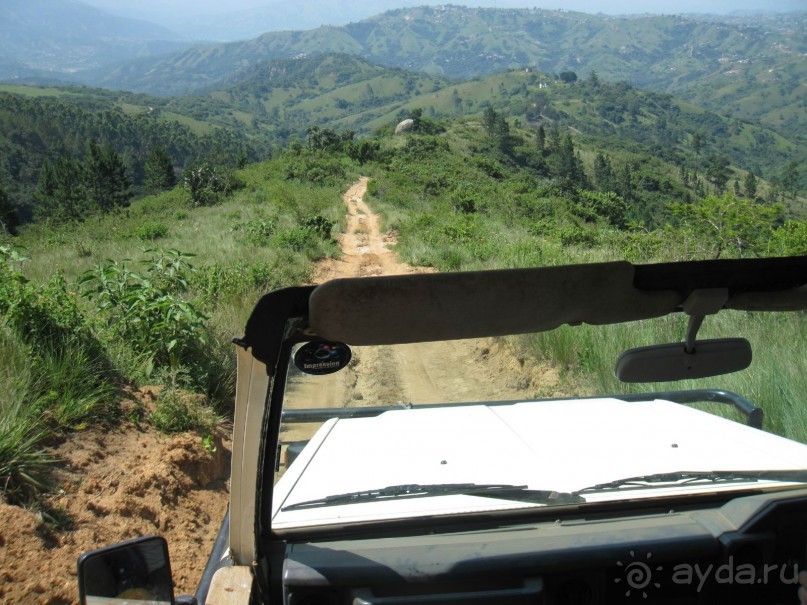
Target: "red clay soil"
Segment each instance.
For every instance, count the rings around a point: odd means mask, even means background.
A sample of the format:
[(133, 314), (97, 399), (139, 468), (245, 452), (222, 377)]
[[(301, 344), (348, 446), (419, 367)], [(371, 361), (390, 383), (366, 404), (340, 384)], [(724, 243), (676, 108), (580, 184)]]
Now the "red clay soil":
[(176, 594), (193, 594), (227, 508), (230, 455), (229, 442), (220, 435), (206, 449), (199, 434), (162, 435), (147, 425), (125, 422), (115, 427), (93, 428), (70, 436), (54, 450), (61, 461), (54, 473), (55, 491), (46, 498), (45, 509), (52, 519), (48, 520), (39, 513), (10, 505), (0, 500), (0, 603), (68, 604), (77, 602), (76, 560), (82, 552), (142, 535), (160, 534), (168, 540)]

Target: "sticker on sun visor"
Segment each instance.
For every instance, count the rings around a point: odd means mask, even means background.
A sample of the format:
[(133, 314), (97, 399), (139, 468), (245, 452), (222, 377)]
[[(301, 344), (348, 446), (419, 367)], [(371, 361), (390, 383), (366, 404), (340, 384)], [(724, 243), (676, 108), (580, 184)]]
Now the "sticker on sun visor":
[(344, 343), (325, 341), (313, 341), (302, 346), (296, 353), (294, 357), (295, 366), (304, 373), (315, 375), (322, 375), (336, 372), (347, 366), (352, 357), (351, 349)]

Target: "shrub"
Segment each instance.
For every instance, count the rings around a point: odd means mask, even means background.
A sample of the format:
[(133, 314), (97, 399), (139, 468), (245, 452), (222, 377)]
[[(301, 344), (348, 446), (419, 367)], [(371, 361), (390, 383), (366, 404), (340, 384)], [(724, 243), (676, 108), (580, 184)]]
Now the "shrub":
[(573, 246), (592, 247), (598, 244), (598, 233), (596, 230), (573, 224), (565, 224), (557, 229), (557, 234), (563, 246)]
[(332, 221), (320, 215), (313, 215), (304, 218), (301, 222), (302, 227), (310, 230), (317, 234), (322, 239), (327, 240), (331, 238), (331, 231), (335, 223)]
[(687, 247), (698, 251), (697, 254), (715, 258), (758, 254), (765, 251), (773, 234), (773, 226), (784, 215), (784, 209), (781, 205), (757, 204), (752, 201), (726, 194), (720, 198), (713, 196), (708, 196), (693, 204), (670, 203), (670, 211), (679, 220), (674, 230), (668, 229), (671, 235), (676, 236)]
[(135, 232), (135, 236), (142, 241), (152, 241), (156, 239), (163, 238), (167, 236), (169, 232), (168, 226), (160, 222), (151, 221), (144, 223), (137, 228)]
[(317, 233), (313, 230), (305, 227), (297, 227), (291, 229), (279, 232), (276, 237), (276, 246), (283, 248), (288, 248), (296, 252), (303, 252), (316, 248), (319, 240)]
[(290, 158), (286, 168), (286, 178), (313, 183), (317, 185), (333, 185), (345, 178), (345, 169), (337, 158), (317, 152), (305, 152)]
[(785, 256), (794, 255), (803, 255), (807, 254), (807, 222), (789, 220), (773, 232), (772, 243), (773, 253)]
[(186, 169), (183, 175), (183, 187), (189, 193), (193, 206), (202, 206), (215, 205), (224, 197), (234, 190), (241, 188), (245, 185), (237, 179), (232, 171), (224, 167), (215, 167), (204, 162), (193, 164)]
[(26, 259), (20, 251), (8, 246), (0, 246), (0, 318), (15, 328), (25, 341), (37, 350), (41, 350), (45, 347), (60, 349), (79, 343), (89, 346), (94, 344), (94, 337), (86, 323), (83, 314), (77, 305), (74, 292), (68, 291), (64, 278), (58, 271), (45, 286), (38, 286), (30, 282), (21, 272), (21, 265)]
[(174, 433), (195, 430), (206, 435), (212, 433), (219, 420), (213, 411), (205, 402), (203, 396), (184, 393), (178, 390), (166, 388), (161, 393), (154, 410), (149, 415), (149, 419), (152, 425), (158, 430), (165, 433)]
[(164, 367), (177, 368), (189, 359), (199, 356), (206, 340), (205, 317), (189, 303), (181, 299), (179, 293), (187, 287), (186, 273), (193, 269), (184, 259), (189, 256), (175, 250), (165, 251), (151, 251), (153, 256), (145, 262), (147, 272), (143, 274), (128, 269), (124, 263), (109, 262), (84, 273), (80, 280), (84, 296), (95, 304), (95, 311), (100, 321), (100, 328), (110, 339), (123, 341), (130, 348), (145, 356), (147, 376), (156, 368)]
[(232, 226), (233, 231), (239, 232), (244, 242), (256, 246), (266, 245), (275, 230), (275, 225), (274, 221), (265, 219), (254, 219), (249, 221), (241, 223), (237, 223)]
[(571, 205), (576, 214), (587, 221), (594, 221), (598, 218), (604, 218), (612, 225), (619, 228), (627, 226), (627, 218), (628, 206), (622, 198), (612, 192), (605, 193), (587, 190), (582, 190), (577, 193), (577, 203)]
[(449, 152), (449, 147), (447, 142), (434, 136), (423, 136), (421, 137), (412, 137), (407, 139), (407, 143), (403, 150), (404, 154), (412, 159), (424, 159), (440, 152)]

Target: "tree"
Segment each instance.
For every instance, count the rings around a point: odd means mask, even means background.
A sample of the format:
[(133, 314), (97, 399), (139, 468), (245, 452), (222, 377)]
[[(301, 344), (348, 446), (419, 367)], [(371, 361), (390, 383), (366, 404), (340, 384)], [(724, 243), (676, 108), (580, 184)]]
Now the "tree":
[(548, 136), (548, 148), (550, 153), (556, 153), (559, 149), (561, 140), (560, 136), (560, 132), (558, 127), (555, 123), (549, 131)]
[(321, 128), (315, 124), (307, 128), (307, 141), (309, 150), (314, 151), (325, 151), (332, 152), (344, 151), (352, 142), (355, 136), (355, 132), (351, 130), (346, 130), (337, 132), (329, 128)]
[(414, 108), (405, 116), (413, 120), (413, 124), (412, 131), (415, 132), (426, 135), (437, 134), (443, 131), (444, 129), (432, 120), (426, 117), (424, 117), (422, 108)]
[(6, 191), (0, 185), (0, 233), (7, 233), (13, 235), (17, 235), (17, 228), (20, 222), (20, 218), (17, 209), (10, 199)]
[(632, 170), (628, 164), (624, 164), (621, 168), (616, 176), (616, 192), (627, 202), (634, 200), (634, 190)]
[(728, 193), (721, 197), (708, 196), (693, 204), (674, 203), (669, 206), (673, 215), (679, 217), (681, 223), (678, 227), (679, 235), (688, 241), (694, 242), (704, 253), (710, 253), (715, 259), (725, 255), (737, 255), (742, 256), (752, 253), (764, 251), (764, 247), (773, 235), (774, 226), (779, 222), (784, 214), (784, 209), (781, 205), (757, 204), (751, 200), (736, 197)]
[(682, 164), (680, 167), (680, 178), (683, 185), (687, 186), (689, 185), (690, 175), (687, 169), (686, 165)]
[(745, 177), (744, 182), (744, 188), (745, 196), (750, 199), (755, 199), (757, 191), (758, 186), (756, 177), (752, 171), (748, 171)]
[(372, 141), (365, 139), (363, 139), (352, 143), (348, 146), (346, 151), (348, 156), (355, 161), (362, 165), (375, 158), (380, 149), (380, 145), (378, 141)]
[(784, 169), (781, 181), (782, 187), (784, 191), (790, 194), (791, 198), (795, 199), (798, 189), (799, 178), (798, 165), (797, 160), (791, 160)]
[(483, 125), (488, 136), (493, 138), (495, 135), (496, 127), (498, 118), (498, 114), (492, 107), (488, 106), (483, 113)]
[(133, 195), (131, 187), (132, 183), (126, 173), (126, 167), (118, 154), (109, 146), (101, 147), (93, 140), (89, 140), (88, 145), (88, 150), (83, 164), (81, 168), (81, 176), (86, 192), (88, 201), (91, 208), (107, 212), (117, 207), (126, 206)]
[(707, 165), (705, 173), (710, 182), (714, 185), (715, 189), (718, 193), (722, 193), (730, 177), (729, 162), (724, 156), (712, 155), (707, 160)]
[(375, 92), (372, 86), (368, 83), (365, 87), (363, 97), (364, 102), (372, 102), (375, 98)]
[(487, 107), (483, 114), (483, 125), (488, 136), (501, 153), (505, 155), (511, 155), (516, 144), (516, 138), (511, 135), (510, 127), (504, 116), (498, 113), (490, 107)]
[(594, 178), (597, 186), (600, 191), (615, 191), (615, 185), (614, 172), (610, 160), (601, 153), (598, 153), (595, 159), (594, 166)]
[(691, 140), (691, 145), (694, 152), (698, 157), (702, 151), (703, 145), (703, 135), (700, 133), (693, 133)]
[(145, 174), (145, 186), (147, 191), (151, 193), (155, 193), (172, 188), (176, 185), (176, 176), (172, 160), (166, 149), (161, 146), (155, 146), (150, 149), (146, 159), (144, 168)]
[(542, 123), (537, 129), (536, 138), (536, 147), (539, 154), (543, 155), (545, 151), (546, 139), (546, 132)]
[(584, 187), (586, 181), (582, 163), (579, 157), (576, 155), (573, 143), (568, 133), (563, 139), (555, 159), (555, 163), (557, 174), (564, 182), (564, 186), (568, 188), (580, 187)]
[(460, 95), (459, 94), (458, 89), (454, 88), (452, 92), (452, 100), (453, 104), (456, 109), (460, 109), (462, 104), (462, 99)]
[(408, 118), (413, 120), (414, 124), (414, 129), (417, 130), (419, 123), (423, 117), (423, 108), (414, 108), (408, 113)]
[(577, 74), (573, 71), (564, 71), (559, 74), (559, 79), (563, 82), (568, 84), (576, 82), (578, 78)]
[(82, 177), (82, 169), (80, 164), (71, 156), (63, 154), (52, 167), (50, 163), (45, 162), (42, 167), (38, 187), (35, 196), (37, 203), (34, 214), (58, 223), (83, 220), (89, 211), (86, 193)]

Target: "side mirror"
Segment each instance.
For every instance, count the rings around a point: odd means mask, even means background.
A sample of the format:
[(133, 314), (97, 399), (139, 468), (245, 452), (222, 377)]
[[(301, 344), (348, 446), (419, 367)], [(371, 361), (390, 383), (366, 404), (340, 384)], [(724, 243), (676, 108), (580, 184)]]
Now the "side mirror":
[(123, 605), (127, 603), (135, 605), (139, 602), (150, 605), (175, 605), (167, 543), (164, 538), (157, 536), (149, 536), (135, 539), (85, 553), (78, 558), (78, 574), (80, 605)]

